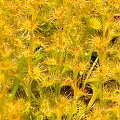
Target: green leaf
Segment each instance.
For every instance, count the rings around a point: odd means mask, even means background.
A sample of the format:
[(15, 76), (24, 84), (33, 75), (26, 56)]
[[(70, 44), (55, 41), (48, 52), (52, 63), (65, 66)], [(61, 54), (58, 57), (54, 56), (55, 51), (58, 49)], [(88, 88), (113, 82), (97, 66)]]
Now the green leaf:
[(66, 72), (71, 71), (71, 69), (67, 66), (65, 66), (62, 71), (62, 75), (63, 74)]
[(34, 52), (36, 53), (33, 54), (33, 58), (37, 58), (39, 56), (40, 52), (41, 49), (38, 50)]
[(18, 65), (17, 71), (20, 72), (20, 71), (22, 67), (23, 61), (24, 63), (24, 55), (23, 55), (20, 60), (19, 64)]
[(71, 120), (74, 113), (75, 109), (77, 105), (76, 101), (73, 107), (69, 116), (68, 120)]
[[(9, 98), (11, 102), (12, 99), (13, 100), (14, 97), (17, 91), (19, 84), (20, 83), (23, 76), (25, 72), (26, 71), (22, 71), (21, 75), (20, 76), (20, 77), (14, 79), (13, 85), (11, 91)], [(19, 64), (18, 65), (17, 72), (20, 72), (21, 69), (24, 61), (24, 55), (23, 55), (20, 60)]]
[(42, 53), (44, 54), (39, 54), (39, 56), (31, 63), (34, 65), (41, 59), (44, 57), (46, 57), (44, 56), (48, 54), (46, 53)]
[(39, 115), (38, 117), (37, 115), (37, 120), (43, 120), (43, 115)]
[(74, 39), (70, 33), (69, 34), (69, 35), (71, 39), (70, 43), (71, 41), (70, 45), (75, 46), (76, 46), (75, 40)]
[(87, 108), (86, 109), (86, 110), (90, 110), (88, 109), (92, 106), (96, 99), (98, 95), (98, 91), (96, 86), (92, 84), (91, 84), (93, 91), (93, 95), (89, 103), (88, 104)]
[(19, 84), (20, 83), (23, 76), (25, 72), (26, 71), (22, 71), (21, 76), (19, 78), (15, 78), (14, 81), (12, 88), (11, 93), (9, 97), (10, 101), (12, 101), (13, 100), (18, 88)]
[[(28, 88), (21, 84), (19, 85), (22, 91), (23, 90), (24, 90), (27, 97), (28, 95)], [(35, 96), (32, 92), (31, 90), (31, 96), (34, 100), (38, 102), (37, 98)]]
[(92, 51), (93, 50), (89, 51), (87, 55), (89, 62), (91, 61)]

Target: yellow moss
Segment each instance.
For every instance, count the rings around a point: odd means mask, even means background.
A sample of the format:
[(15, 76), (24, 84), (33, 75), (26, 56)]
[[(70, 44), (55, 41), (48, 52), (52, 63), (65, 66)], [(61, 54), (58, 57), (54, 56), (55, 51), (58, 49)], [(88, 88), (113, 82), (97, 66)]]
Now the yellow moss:
[(119, 7), (120, 5), (120, 1), (118, 0), (108, 0), (108, 3), (111, 5), (115, 7)]
[(27, 8), (33, 9), (33, 7), (30, 0), (25, 0), (24, 3), (25, 6), (22, 6), (20, 7)]
[(90, 21), (90, 27), (92, 27), (92, 28), (97, 30), (101, 29), (101, 24), (97, 18), (91, 18)]
[(80, 50), (78, 49), (72, 49), (72, 53), (74, 54), (75, 58), (79, 58), (78, 57), (80, 54)]
[(98, 9), (98, 12), (101, 14), (105, 14), (109, 11), (109, 7), (100, 7), (102, 8)]
[(68, 86), (72, 83), (72, 79), (68, 77), (66, 78), (64, 78), (66, 79), (62, 81), (61, 86)]
[(28, 73), (32, 79), (36, 79), (35, 80), (40, 78), (41, 74), (39, 68), (37, 67), (32, 68), (34, 69), (30, 69), (29, 68)]
[(55, 59), (53, 58), (47, 58), (46, 62), (44, 62), (48, 65), (57, 65), (57, 63)]
[(5, 20), (1, 19), (0, 20), (0, 27), (4, 25), (5, 24)]
[(63, 96), (60, 96), (60, 98), (58, 104), (60, 108), (66, 107), (69, 103), (70, 104), (69, 100)]
[(16, 7), (12, 7), (11, 9), (11, 13), (13, 16), (17, 16), (21, 14), (21, 12), (20, 8)]
[(109, 74), (109, 70), (107, 66), (104, 65), (102, 66), (97, 67), (97, 71), (99, 74), (100, 75), (104, 75), (102, 76)]
[(52, 75), (47, 74), (49, 75), (46, 74), (46, 76), (42, 76), (42, 83), (41, 83), (43, 87), (48, 87), (52, 85), (56, 82), (56, 76)]
[(48, 117), (50, 117), (52, 113), (52, 111), (50, 107), (50, 104), (48, 100), (44, 100), (42, 103), (40, 110)]
[(17, 38), (16, 37), (13, 41), (15, 46), (19, 47), (23, 47), (21, 46), (23, 45), (21, 39)]
[(15, 104), (15, 106), (14, 104), (15, 110), (20, 111), (24, 108), (24, 99), (18, 99)]
[(0, 14), (3, 14), (3, 11), (0, 7)]
[(0, 75), (0, 84), (3, 82), (5, 77), (3, 73), (1, 74)]
[(0, 69), (4, 70), (8, 70), (11, 69), (12, 65), (13, 65), (11, 60), (8, 60), (8, 59), (4, 61), (0, 61)]
[(72, 3), (73, 3), (74, 0), (66, 0), (67, 2)]
[[(101, 40), (100, 37), (97, 36), (93, 38), (92, 42), (94, 47), (99, 48), (104, 46), (105, 47), (107, 47), (109, 43), (109, 39), (107, 39)], [(104, 52), (106, 51), (108, 50), (106, 50), (103, 48)]]
[(66, 47), (66, 45), (67, 47), (69, 43), (68, 38), (63, 37), (62, 40), (62, 46), (61, 44), (60, 48), (65, 49)]
[(26, 102), (24, 112), (27, 112), (28, 113), (30, 109), (31, 105), (31, 103), (30, 102)]
[(36, 2), (38, 4), (43, 4), (44, 2), (44, 0), (34, 0), (34, 2)]
[[(56, 98), (57, 108), (55, 109), (56, 111), (53, 111), (57, 114), (56, 115), (58, 114), (56, 113), (57, 111), (58, 109), (59, 113), (60, 111), (62, 115), (63, 111), (64, 111), (66, 115), (69, 115), (72, 109), (71, 99), (69, 99), (65, 96), (59, 96), (59, 98)], [(77, 109), (73, 112), (75, 113)]]
[(77, 4), (81, 6), (79, 7), (84, 7), (86, 4), (86, 0), (77, 0)]
[(20, 117), (18, 112), (16, 111), (10, 111), (8, 114), (8, 120), (20, 120)]
[(53, 17), (56, 19), (59, 19), (63, 17), (65, 12), (65, 8), (64, 10), (62, 6), (61, 8), (60, 8), (56, 11), (53, 13)]
[(97, 72), (98, 76), (102, 76), (104, 81), (108, 80), (108, 77), (107, 77), (110, 73), (109, 68), (107, 66), (103, 65), (98, 67), (97, 68)]
[(60, 109), (61, 108), (55, 107), (51, 110), (56, 114), (58, 120), (62, 119), (61, 118), (62, 113)]
[(81, 97), (82, 96), (86, 96), (86, 95), (85, 91), (81, 89), (77, 89), (77, 99)]
[(91, 77), (86, 81), (89, 82), (99, 81), (99, 77), (100, 76), (96, 75), (92, 77)]
[(83, 48), (80, 46), (76, 46), (78, 47), (72, 47), (71, 50), (75, 57), (75, 58), (79, 58), (78, 57), (80, 54), (81, 52), (82, 54)]
[(13, 104), (8, 102), (7, 104), (6, 102), (6, 107), (8, 112), (12, 111), (14, 107), (14, 105)]
[(3, 30), (2, 33), (7, 36), (11, 37), (13, 33), (12, 29), (7, 25), (5, 25)]
[(93, 0), (93, 4), (96, 6), (101, 6), (103, 2), (103, 0)]
[(10, 9), (12, 8), (12, 4), (8, 1), (6, 2), (4, 2), (4, 7)]
[(12, 51), (12, 50), (7, 48), (6, 46), (5, 48), (2, 48), (1, 47), (0, 52), (3, 58), (4, 57), (9, 57), (11, 55)]
[(31, 22), (30, 20), (26, 20), (24, 24), (24, 29), (28, 30), (29, 31), (34, 31), (36, 27), (36, 24)]
[(80, 6), (84, 6), (86, 3), (86, 1), (84, 0), (66, 0), (67, 2), (80, 5)]
[(109, 92), (104, 91), (103, 94), (103, 99), (107, 99), (112, 100), (114, 98), (110, 95), (112, 94)]
[[(66, 115), (69, 115), (70, 114), (72, 109), (72, 105), (71, 104), (67, 104), (64, 108), (64, 111)], [(74, 111), (74, 113), (75, 113), (75, 112)]]
[(96, 47), (100, 47), (101, 46), (101, 42), (100, 38), (96, 36), (93, 40), (93, 45)]
[(29, 50), (25, 50), (21, 53), (20, 53), (19, 57), (21, 57), (23, 54), (26, 58), (30, 56), (30, 51)]
[(120, 60), (120, 50), (118, 50), (117, 52), (117, 56)]
[(82, 63), (80, 63), (78, 64), (78, 68), (80, 71), (84, 71), (88, 69), (87, 68), (86, 64)]

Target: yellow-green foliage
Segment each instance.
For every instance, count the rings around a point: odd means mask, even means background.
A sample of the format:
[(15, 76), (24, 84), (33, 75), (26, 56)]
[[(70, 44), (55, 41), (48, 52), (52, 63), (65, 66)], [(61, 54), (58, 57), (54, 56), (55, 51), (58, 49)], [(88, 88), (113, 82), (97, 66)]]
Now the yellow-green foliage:
[(3, 120), (120, 120), (120, 0), (0, 0), (0, 119)]

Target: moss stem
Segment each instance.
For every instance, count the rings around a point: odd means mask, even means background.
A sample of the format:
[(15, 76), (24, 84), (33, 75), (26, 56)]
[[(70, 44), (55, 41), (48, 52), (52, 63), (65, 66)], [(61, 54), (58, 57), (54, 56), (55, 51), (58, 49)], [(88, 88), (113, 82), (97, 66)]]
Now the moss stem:
[(74, 98), (72, 99), (76, 100), (77, 92), (77, 76), (78, 72), (76, 68), (74, 71), (74, 84), (75, 82), (74, 87)]
[(5, 81), (4, 80), (2, 92), (2, 97), (1, 110), (1, 120), (4, 120), (5, 110), (5, 99), (6, 87)]
[[(6, 89), (7, 81), (5, 76), (5, 78), (3, 82), (3, 87), (1, 93), (2, 93), (1, 106), (1, 120), (4, 120), (5, 114), (5, 107), (6, 109), (5, 99), (6, 95), (5, 97), (6, 93)], [(6, 76), (7, 76), (6, 70), (4, 74)]]
[(72, 4), (70, 4), (68, 17), (67, 23), (70, 24), (71, 22), (71, 16), (72, 8)]
[[(33, 41), (34, 43), (33, 35), (32, 26), (33, 22), (32, 20), (31, 25), (30, 38), (30, 44), (29, 48), (30, 52), (29, 61), (29, 69), (32, 70), (32, 62), (33, 48)], [(31, 84), (32, 78), (29, 79), (28, 92), (28, 100), (30, 103), (31, 91)]]
[[(77, 97), (76, 99), (77, 95), (77, 80), (78, 70), (75, 66), (73, 73), (74, 86), (74, 95), (73, 100), (76, 101)], [(76, 58), (76, 65), (78, 62), (78, 58)]]
[[(57, 51), (57, 73), (59, 77), (60, 75), (60, 70), (61, 64), (60, 66), (61, 62), (61, 48), (59, 47)], [(60, 19), (59, 22), (59, 43), (58, 43), (60, 47), (62, 44), (62, 19)]]
[(65, 9), (65, 0), (63, 0), (63, 9)]
[(103, 41), (105, 38), (105, 16), (103, 14), (102, 18), (103, 22)]

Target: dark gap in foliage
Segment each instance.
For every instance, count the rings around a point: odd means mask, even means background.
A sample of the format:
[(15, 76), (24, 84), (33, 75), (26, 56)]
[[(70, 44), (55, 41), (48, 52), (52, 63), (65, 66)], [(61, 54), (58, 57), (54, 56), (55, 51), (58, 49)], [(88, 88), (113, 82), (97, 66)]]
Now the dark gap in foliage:
[(63, 86), (61, 89), (60, 93), (67, 96), (70, 95), (68, 96), (73, 96), (74, 95), (74, 91), (72, 87), (70, 86)]
[[(82, 102), (83, 100), (85, 104), (88, 105), (88, 104), (91, 99), (91, 95), (90, 97), (82, 95), (84, 96), (80, 97), (80, 99)], [(86, 93), (91, 94), (93, 94), (93, 91), (89, 84), (87, 83), (85, 86)]]
[[(97, 52), (92, 52), (90, 65), (92, 66), (92, 65), (96, 59), (98, 55)], [(99, 64), (99, 59), (97, 63)], [(94, 66), (97, 67), (97, 64)]]
[(39, 91), (38, 91), (37, 87), (34, 86), (38, 86), (38, 84), (34, 79), (31, 86), (31, 90), (35, 97), (38, 98), (40, 97)]
[(82, 76), (78, 73), (77, 77), (78, 81), (79, 82), (77, 82), (79, 90), (81, 87), (82, 89), (83, 81), (84, 83), (83, 74)]
[(111, 79), (113, 80), (109, 80), (103, 84), (104, 88), (105, 88), (105, 90), (109, 91), (109, 92), (114, 90), (118, 88), (117, 87), (119, 83), (115, 80)]
[[(48, 37), (51, 36), (52, 34), (54, 34), (55, 31), (56, 30), (56, 28), (54, 24), (50, 24), (49, 22), (46, 23), (42, 25), (39, 25), (38, 28), (36, 28), (36, 31), (37, 31), (42, 34), (44, 37)], [(36, 33), (37, 33), (37, 32)]]
[(120, 19), (120, 14), (115, 14), (113, 18), (116, 19)]
[(83, 97), (82, 95), (79, 99), (80, 101), (84, 101), (82, 102), (87, 106), (89, 102), (91, 99), (92, 98), (87, 98), (89, 97), (83, 95)]
[(19, 86), (17, 91), (15, 95), (16, 98), (26, 98), (27, 97), (25, 92), (23, 88), (21, 87), (23, 86)]
[(93, 91), (89, 84), (87, 83), (85, 86), (86, 92), (89, 94), (93, 94)]
[(39, 50), (41, 46), (40, 46), (36, 48), (35, 51)]
[(117, 36), (111, 39), (110, 44), (112, 44), (112, 45), (117, 43), (117, 41), (119, 37)]
[(62, 118), (62, 120), (67, 120), (67, 116), (63, 115)]

